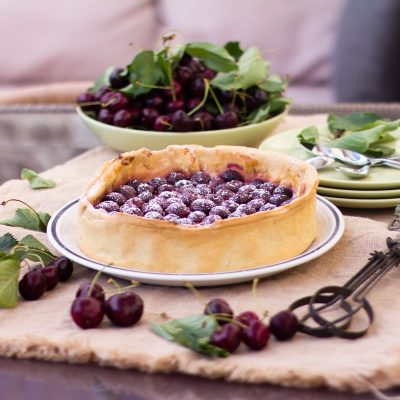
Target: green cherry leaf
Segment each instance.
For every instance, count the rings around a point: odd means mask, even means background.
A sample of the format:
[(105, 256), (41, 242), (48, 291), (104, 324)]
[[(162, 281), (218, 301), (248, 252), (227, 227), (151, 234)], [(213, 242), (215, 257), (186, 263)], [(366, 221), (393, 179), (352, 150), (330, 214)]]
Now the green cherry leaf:
[(282, 93), (286, 90), (287, 86), (287, 80), (282, 78), (277, 75), (271, 75), (260, 84), (260, 88), (269, 93)]
[(168, 86), (172, 86), (173, 77), (172, 76), (172, 67), (170, 59), (168, 57), (168, 53), (166, 48), (163, 49), (163, 50), (158, 53), (157, 52), (156, 58), (157, 56), (157, 62), (162, 72), (162, 77), (161, 79), (163, 84)]
[(7, 256), (0, 259), (0, 308), (12, 308), (16, 307), (18, 300), (18, 291), (17, 291), (20, 266), (20, 261), (16, 257), (12, 256)]
[(24, 167), (21, 171), (21, 179), (25, 179), (29, 181), (29, 186), (33, 189), (37, 189), (54, 188), (55, 186), (55, 182), (49, 179), (46, 179), (38, 175), (35, 171), (25, 168)]
[(239, 75), (235, 72), (231, 72), (229, 73), (218, 73), (215, 77), (211, 82), (211, 85), (223, 91), (236, 90), (237, 90), (241, 89), (242, 85), (242, 83)]
[[(383, 122), (380, 124), (368, 129), (348, 133), (330, 142), (329, 145), (333, 147), (338, 147), (355, 151), (360, 153), (367, 154), (370, 149), (375, 150), (373, 153), (377, 154), (377, 146), (383, 143), (392, 141), (396, 138), (389, 132), (391, 132), (399, 128), (399, 122)], [(389, 154), (382, 150), (381, 154), (391, 155), (395, 150), (392, 148)]]
[(267, 103), (263, 105), (262, 105), (258, 108), (250, 113), (246, 121), (246, 124), (254, 124), (259, 123), (265, 120), (266, 120), (269, 115), (270, 109), (270, 105), (271, 104)]
[(15, 215), (11, 218), (6, 220), (0, 221), (0, 224), (3, 225), (15, 227), (19, 227), (36, 231), (46, 232), (47, 225), (51, 217), (48, 213), (43, 213), (39, 211), (37, 215), (33, 210), (26, 208), (19, 208), (15, 211)]
[(215, 71), (222, 72), (227, 72), (236, 70), (237, 66), (234, 59), (225, 48), (210, 43), (200, 42), (195, 42), (186, 44), (185, 52), (193, 57), (197, 57), (209, 68)]
[(285, 108), (292, 103), (291, 99), (284, 97), (276, 97), (278, 98), (273, 98), (269, 101), (270, 107), (270, 112), (272, 115), (276, 115), (284, 111)]
[(14, 247), (18, 244), (18, 242), (12, 234), (8, 233), (7, 233), (0, 237), (0, 250), (1, 252), (6, 254)]
[(182, 44), (172, 44), (168, 50), (168, 58), (171, 64), (173, 71), (179, 63), (185, 53), (186, 45)]
[(28, 235), (21, 239), (19, 243), (26, 246), (30, 249), (32, 249), (41, 250), (51, 254), (50, 250), (42, 243), (32, 235)]
[(259, 49), (255, 47), (251, 47), (243, 53), (238, 62), (238, 66), (239, 68), (238, 73), (240, 77), (241, 83), (241, 88), (244, 90), (250, 87), (255, 85), (259, 85), (266, 77), (266, 70), (263, 58)]
[(230, 353), (218, 347), (214, 346), (209, 343), (210, 337), (213, 332), (219, 328), (219, 325), (214, 317), (202, 314), (203, 315), (195, 315), (173, 320), (171, 322), (164, 324), (153, 324), (151, 328), (154, 333), (169, 341), (175, 342), (196, 352), (212, 356), (222, 357), (226, 357), (230, 355)]
[(300, 143), (308, 148), (309, 147), (313, 147), (317, 142), (319, 138), (319, 133), (317, 127), (313, 126), (309, 126), (301, 131), (297, 137)]
[(357, 131), (366, 129), (371, 127), (378, 121), (384, 120), (383, 117), (373, 113), (365, 113), (361, 112), (359, 113), (354, 113), (340, 117), (336, 116), (332, 114), (329, 114), (328, 119), (328, 127), (331, 132), (340, 131), (346, 131), (348, 130), (353, 131)]
[(212, 85), (222, 90), (245, 90), (252, 86), (259, 86), (267, 77), (267, 70), (263, 59), (261, 53), (257, 47), (251, 47), (242, 54), (237, 64), (238, 66), (238, 70), (227, 73), (218, 73), (215, 78), (211, 82)]
[(45, 265), (46, 265), (53, 261), (56, 257), (44, 244), (31, 235), (27, 235), (18, 243), (28, 248), (26, 252), (26, 258), (27, 258), (33, 261), (37, 261), (39, 256)]
[(120, 91), (135, 97), (147, 93), (152, 90), (154, 85), (157, 85), (164, 76), (162, 69), (158, 64), (155, 58), (154, 52), (150, 50), (146, 50), (137, 54), (131, 63), (127, 67), (129, 74), (130, 85), (129, 85)]
[(240, 46), (240, 42), (236, 41), (228, 41), (224, 46), (224, 47), (233, 58), (234, 58), (237, 62), (244, 52), (244, 51)]

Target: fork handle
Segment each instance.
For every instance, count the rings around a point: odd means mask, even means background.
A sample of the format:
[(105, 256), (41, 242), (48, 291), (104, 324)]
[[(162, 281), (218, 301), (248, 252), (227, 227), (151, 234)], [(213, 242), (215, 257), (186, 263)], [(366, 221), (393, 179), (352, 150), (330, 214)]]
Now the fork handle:
[(385, 159), (375, 159), (371, 161), (372, 166), (373, 165), (382, 165), (393, 168), (398, 169), (400, 169), (400, 162), (395, 160)]

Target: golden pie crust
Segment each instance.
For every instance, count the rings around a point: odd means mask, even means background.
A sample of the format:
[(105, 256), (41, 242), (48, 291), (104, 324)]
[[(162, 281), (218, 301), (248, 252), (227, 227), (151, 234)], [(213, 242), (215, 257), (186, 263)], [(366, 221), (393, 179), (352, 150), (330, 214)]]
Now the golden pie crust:
[[(103, 165), (80, 200), (78, 228), (80, 247), (87, 256), (102, 263), (137, 270), (150, 272), (195, 274), (234, 271), (256, 268), (288, 259), (301, 254), (316, 238), (316, 191), (318, 176), (315, 169), (302, 161), (282, 154), (243, 147), (223, 146), (208, 148), (197, 146), (170, 146), (163, 150), (153, 151), (145, 149), (125, 153)], [(177, 225), (168, 221), (147, 219), (122, 213), (110, 214), (94, 207), (110, 192), (135, 178), (146, 181), (156, 177), (164, 177), (172, 171), (182, 171), (191, 174), (201, 170), (213, 176), (217, 176), (228, 168), (231, 163), (242, 167), (242, 175), (247, 179), (263, 178), (293, 188), (294, 198), (288, 205), (242, 217), (223, 220), (206, 226)]]

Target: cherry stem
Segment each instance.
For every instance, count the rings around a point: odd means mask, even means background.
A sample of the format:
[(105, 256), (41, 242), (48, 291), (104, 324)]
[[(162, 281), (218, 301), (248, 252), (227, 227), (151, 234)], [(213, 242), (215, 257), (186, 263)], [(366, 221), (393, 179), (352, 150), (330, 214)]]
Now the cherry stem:
[[(39, 225), (43, 230), (43, 228), (46, 229), (47, 225), (41, 218), (37, 211), (34, 209), (28, 204), (21, 200), (17, 199), (8, 199), (10, 200), (2, 201), (1, 204), (2, 206), (6, 206), (9, 202), (18, 202), (23, 204), (33, 211), (36, 215), (39, 221)], [(41, 225), (43, 226), (40, 226)]]
[(167, 43), (175, 39), (176, 38), (176, 34), (175, 33), (172, 33), (168, 34), (163, 34), (161, 39), (164, 46), (167, 46)]
[(30, 258), (31, 257), (35, 259), (36, 258), (39, 263), (40, 263), (42, 268), (45, 268), (46, 267), (42, 259), (39, 255), (34, 254), (30, 254)]
[(88, 294), (87, 296), (90, 297), (96, 283), (99, 277), (102, 273), (104, 269), (103, 267), (102, 269), (97, 272), (92, 281), (89, 289)]
[(240, 328), (245, 329), (248, 327), (244, 324), (230, 317), (228, 317), (224, 316), (229, 314), (212, 314), (212, 316), (216, 318), (218, 320), (222, 321), (231, 322), (239, 326)]
[[(256, 300), (258, 292), (257, 291), (259, 283), (259, 278), (255, 278), (252, 283), (252, 288), (251, 290), (253, 299)], [(262, 317), (261, 320), (262, 321), (263, 321), (269, 313), (268, 310), (265, 310), (261, 312)]]
[(164, 120), (163, 119), (160, 123), (165, 126), (167, 126), (167, 128), (172, 129), (173, 125), (168, 122)]
[(265, 310), (262, 314), (261, 322), (263, 322), (269, 314), (268, 310)]
[(252, 283), (252, 295), (253, 299), (255, 299), (257, 295), (257, 290), (259, 282), (259, 278), (255, 278)]
[(97, 105), (101, 105), (103, 104), (99, 101), (93, 101), (91, 102), (86, 102), (78, 103), (80, 107), (85, 106), (83, 107), (88, 106)]
[(171, 63), (169, 59), (167, 58), (168, 69), (167, 74), (170, 86), (172, 98), (173, 101), (176, 101), (177, 98), (176, 95), (175, 87), (173, 82), (172, 71)]
[(187, 282), (184, 286), (188, 289), (197, 300), (204, 306), (206, 305), (206, 303), (204, 299), (202, 297), (200, 293), (191, 283)]
[(121, 293), (125, 291), (126, 290), (137, 287), (137, 285), (133, 284), (135, 285), (130, 285), (125, 287), (121, 287), (119, 286), (116, 290), (104, 291), (105, 295), (106, 294)]
[(222, 107), (216, 96), (214, 91), (211, 86), (209, 88), (210, 92), (211, 96), (212, 96), (215, 103), (217, 107), (219, 112), (221, 115), (224, 114), (223, 108)]
[(115, 98), (111, 98), (108, 102), (104, 103), (100, 103), (101, 107), (104, 108), (105, 108), (117, 102), (119, 100)]
[(153, 89), (171, 89), (173, 92), (173, 90), (172, 86), (167, 86), (153, 85), (141, 83), (140, 81), (136, 81), (135, 84), (141, 87)]
[(120, 293), (128, 289), (134, 288), (140, 285), (140, 282), (132, 280), (130, 281), (132, 284), (128, 286), (122, 287), (118, 283), (117, 281), (112, 278), (107, 279), (107, 283), (112, 284), (115, 286), (116, 290), (108, 291), (104, 293)]
[(201, 108), (203, 107), (207, 99), (210, 88), (210, 85), (208, 80), (206, 79), (204, 79), (205, 89), (203, 97), (200, 103), (189, 112), (188, 113), (187, 115), (190, 116), (196, 112)]
[(109, 278), (107, 281), (107, 283), (112, 284), (115, 286), (116, 290), (113, 292), (117, 291), (115, 292), (122, 292), (122, 288), (121, 287), (113, 278)]
[(22, 259), (21, 265), (22, 263), (21, 267), (23, 268), (27, 268), (29, 272), (31, 270), (31, 266), (27, 260), (25, 258), (23, 261)]
[(233, 93), (232, 101), (231, 102), (231, 106), (233, 106), (235, 104), (237, 96), (237, 90), (234, 90)]
[(150, 312), (146, 312), (147, 317), (148, 316), (151, 316), (159, 318), (162, 318), (164, 320), (174, 319), (173, 317), (169, 315), (165, 312), (160, 313)]

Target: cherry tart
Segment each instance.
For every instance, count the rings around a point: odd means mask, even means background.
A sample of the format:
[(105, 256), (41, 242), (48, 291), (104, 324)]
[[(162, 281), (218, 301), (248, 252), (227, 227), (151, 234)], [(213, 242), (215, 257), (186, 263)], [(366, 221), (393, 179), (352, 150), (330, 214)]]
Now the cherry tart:
[(281, 261), (298, 255), (308, 247), (316, 237), (315, 205), (318, 177), (315, 170), (302, 161), (280, 154), (242, 147), (222, 146), (207, 148), (199, 146), (170, 146), (164, 150), (152, 151), (146, 149), (125, 153), (103, 165), (81, 199), (79, 213), (79, 242), (83, 252), (97, 261), (136, 270), (169, 273), (203, 273), (233, 271), (254, 268)]

